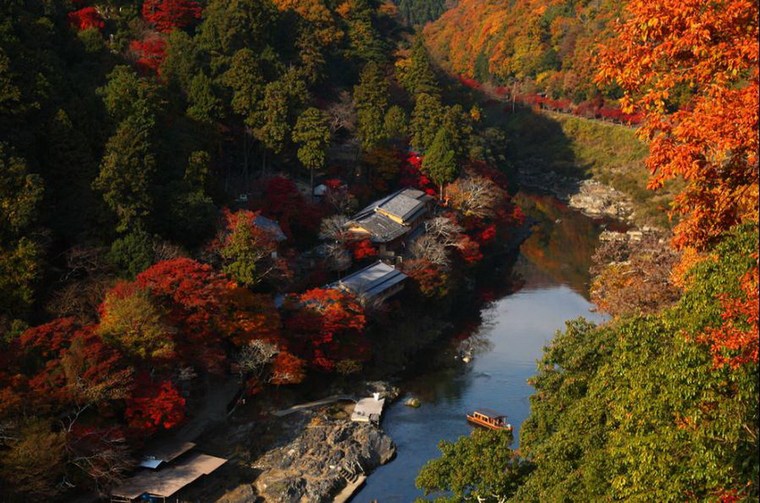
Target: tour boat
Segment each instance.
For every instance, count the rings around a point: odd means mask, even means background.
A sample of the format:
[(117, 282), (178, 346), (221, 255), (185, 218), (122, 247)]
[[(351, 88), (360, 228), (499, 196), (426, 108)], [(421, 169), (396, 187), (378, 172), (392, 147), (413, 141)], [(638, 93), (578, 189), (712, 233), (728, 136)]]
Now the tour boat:
[(501, 430), (512, 431), (512, 425), (506, 422), (506, 416), (495, 411), (481, 408), (466, 416), (468, 421), (474, 424), (495, 430)]

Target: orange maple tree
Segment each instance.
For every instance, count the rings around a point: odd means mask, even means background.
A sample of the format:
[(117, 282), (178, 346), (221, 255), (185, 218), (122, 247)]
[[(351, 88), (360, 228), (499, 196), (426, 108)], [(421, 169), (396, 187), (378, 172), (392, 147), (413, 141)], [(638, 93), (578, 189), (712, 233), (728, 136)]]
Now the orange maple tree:
[(668, 180), (681, 177), (686, 181), (686, 188), (674, 199), (673, 214), (682, 217), (675, 229), (674, 243), (678, 248), (693, 247), (700, 249), (718, 240), (727, 229), (740, 222), (758, 221), (758, 2), (751, 0), (720, 0), (709, 2), (698, 0), (667, 0), (656, 2), (633, 0), (626, 7), (627, 18), (618, 27), (618, 37), (603, 49), (598, 82), (617, 82), (626, 93), (621, 102), (627, 112), (638, 106), (647, 114), (639, 134), (650, 143), (650, 154), (647, 163), (653, 174), (649, 187), (658, 189)]
[[(758, 2), (754, 0), (665, 0), (657, 2), (631, 0), (626, 7), (626, 18), (617, 27), (618, 37), (602, 50), (601, 67), (598, 82), (617, 83), (625, 92), (622, 103), (625, 112), (637, 107), (645, 113), (645, 120), (638, 133), (651, 144), (647, 163), (652, 173), (650, 188), (658, 189), (670, 179), (682, 178), (686, 186), (674, 199), (670, 214), (681, 218), (674, 230), (673, 245), (690, 252), (685, 255), (692, 260), (695, 254), (722, 240), (729, 229), (739, 223), (758, 223), (758, 95), (759, 89)], [(721, 296), (723, 325), (706, 330), (698, 339), (709, 344), (717, 365), (735, 366), (758, 360), (757, 343), (757, 260), (742, 281), (741, 297)], [(741, 356), (727, 359), (718, 357), (725, 350)]]

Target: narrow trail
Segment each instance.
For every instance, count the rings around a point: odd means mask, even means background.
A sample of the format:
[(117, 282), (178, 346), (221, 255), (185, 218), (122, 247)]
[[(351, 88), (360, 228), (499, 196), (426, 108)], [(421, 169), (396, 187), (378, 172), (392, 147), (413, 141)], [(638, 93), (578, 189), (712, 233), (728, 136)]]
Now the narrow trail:
[(279, 410), (272, 413), (274, 416), (281, 417), (288, 415), (301, 410), (332, 403), (339, 401), (357, 401), (354, 397), (347, 395), (334, 395), (322, 399), (292, 406), (286, 409)]

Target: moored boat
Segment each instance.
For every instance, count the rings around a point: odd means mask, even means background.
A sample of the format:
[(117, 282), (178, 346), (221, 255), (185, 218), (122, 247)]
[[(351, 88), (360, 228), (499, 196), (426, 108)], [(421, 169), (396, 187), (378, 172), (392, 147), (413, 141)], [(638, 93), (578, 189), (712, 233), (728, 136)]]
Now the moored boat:
[(492, 410), (480, 408), (476, 410), (471, 414), (466, 415), (468, 421), (476, 425), (495, 430), (502, 430), (511, 431), (513, 426), (505, 421), (508, 416)]

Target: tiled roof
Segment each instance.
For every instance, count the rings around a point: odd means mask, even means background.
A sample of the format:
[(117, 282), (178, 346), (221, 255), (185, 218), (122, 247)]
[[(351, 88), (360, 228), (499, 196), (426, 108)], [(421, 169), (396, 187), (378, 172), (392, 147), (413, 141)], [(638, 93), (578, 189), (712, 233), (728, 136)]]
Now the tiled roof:
[[(371, 234), (371, 240), (376, 243), (385, 243), (393, 240), (405, 234), (410, 229), (407, 223), (415, 220), (427, 211), (426, 203), (431, 200), (430, 196), (419, 190), (407, 188), (398, 191), (384, 198), (374, 202), (359, 212), (352, 218), (351, 222), (363, 228)], [(403, 224), (395, 220), (391, 216), (403, 222)]]
[(386, 216), (378, 213), (371, 213), (362, 218), (353, 220), (353, 222), (367, 231), (371, 236), (370, 240), (375, 243), (387, 243), (403, 235), (409, 231), (409, 227), (398, 223)]
[(378, 260), (376, 263), (357, 271), (337, 282), (330, 285), (332, 287), (342, 287), (349, 290), (355, 294), (367, 298), (378, 296), (392, 287), (405, 280), (407, 276), (393, 267)]
[(415, 189), (407, 188), (400, 190), (372, 203), (357, 214), (355, 218), (359, 218), (366, 214), (375, 212), (381, 209), (386, 212), (406, 222), (412, 219), (425, 211), (425, 205), (431, 198), (423, 192)]

